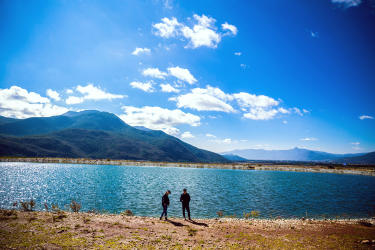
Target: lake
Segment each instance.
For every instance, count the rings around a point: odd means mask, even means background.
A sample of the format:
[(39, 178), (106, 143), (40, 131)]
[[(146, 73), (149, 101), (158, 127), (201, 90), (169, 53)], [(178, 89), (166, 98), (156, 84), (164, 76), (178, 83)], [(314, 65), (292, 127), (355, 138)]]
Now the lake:
[(167, 189), (171, 189), (169, 216), (176, 217), (181, 217), (181, 206), (179, 198), (183, 188), (187, 188), (192, 198), (190, 205), (193, 217), (204, 218), (218, 217), (216, 212), (222, 210), (225, 215), (234, 215), (240, 216), (254, 210), (260, 211), (260, 218), (280, 217), (287, 218), (306, 216), (317, 218), (328, 218), (345, 217), (358, 218), (374, 216), (375, 204), (375, 178), (370, 176), (296, 172), (239, 170), (149, 167), (65, 164), (17, 163), (5, 163), (0, 163), (0, 208), (12, 208), (12, 203), (16, 201), (25, 201), (33, 198), (36, 202), (36, 210), (43, 210), (45, 201), (48, 205), (58, 204), (60, 208), (67, 208), (72, 199), (82, 204), (82, 211), (95, 210), (116, 213), (129, 209), (136, 215), (145, 216), (160, 216), (161, 210), (161, 197)]

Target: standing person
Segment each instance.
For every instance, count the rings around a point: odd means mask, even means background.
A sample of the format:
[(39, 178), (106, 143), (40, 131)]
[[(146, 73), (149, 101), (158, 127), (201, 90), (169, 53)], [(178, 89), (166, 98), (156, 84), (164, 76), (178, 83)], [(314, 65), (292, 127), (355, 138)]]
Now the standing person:
[(182, 206), (183, 216), (186, 221), (185, 212), (185, 208), (187, 211), (189, 220), (191, 220), (190, 213), (189, 202), (190, 204), (190, 196), (187, 192), (187, 189), (183, 189), (183, 193), (181, 194), (180, 201), (182, 204)]
[(167, 209), (170, 203), (168, 195), (172, 193), (171, 192), (170, 190), (167, 190), (165, 194), (163, 195), (162, 199), (162, 203), (163, 211), (161, 215), (160, 220), (162, 219), (163, 215), (165, 215), (165, 220), (169, 220), (167, 218)]

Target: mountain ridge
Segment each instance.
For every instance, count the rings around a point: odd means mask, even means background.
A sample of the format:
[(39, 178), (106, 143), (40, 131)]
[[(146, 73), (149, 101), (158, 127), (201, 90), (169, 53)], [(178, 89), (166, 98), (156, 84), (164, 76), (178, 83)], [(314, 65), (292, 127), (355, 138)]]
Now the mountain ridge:
[(23, 119), (0, 119), (0, 156), (51, 157), (94, 158), (128, 159), (135, 160), (167, 161), (182, 162), (216, 162), (221, 163), (229, 161), (220, 155), (212, 152), (195, 147), (163, 132), (158, 130), (141, 130), (133, 127), (127, 124), (118, 117), (112, 113), (91, 110), (87, 111), (76, 112), (70, 111), (60, 116), (46, 117), (39, 117)]

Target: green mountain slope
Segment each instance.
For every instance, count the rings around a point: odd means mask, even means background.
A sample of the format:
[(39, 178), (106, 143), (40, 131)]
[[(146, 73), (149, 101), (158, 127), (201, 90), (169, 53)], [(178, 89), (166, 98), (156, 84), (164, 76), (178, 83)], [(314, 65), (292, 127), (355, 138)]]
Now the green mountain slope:
[(110, 113), (94, 111), (85, 111), (81, 112), (69, 112), (60, 116), (39, 118), (17, 119), (0, 124), (0, 156), (9, 156), (46, 157), (101, 158), (182, 162), (228, 162), (228, 160), (218, 154), (197, 148), (163, 132), (151, 130), (147, 131), (134, 128), (125, 123), (115, 115)]

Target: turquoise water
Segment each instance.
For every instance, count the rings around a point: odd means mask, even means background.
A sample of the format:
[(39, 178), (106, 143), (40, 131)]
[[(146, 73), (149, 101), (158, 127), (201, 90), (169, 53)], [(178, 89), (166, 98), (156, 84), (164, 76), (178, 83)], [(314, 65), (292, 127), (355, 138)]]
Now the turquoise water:
[(169, 216), (181, 217), (181, 207), (179, 197), (183, 188), (187, 188), (192, 200), (190, 205), (193, 217), (217, 217), (216, 212), (222, 210), (227, 215), (241, 215), (245, 212), (256, 210), (260, 211), (261, 218), (280, 216), (285, 218), (305, 216), (307, 211), (308, 217), (368, 217), (374, 214), (375, 204), (375, 178), (368, 176), (293, 172), (208, 169), (118, 166), (106, 166), (66, 164), (9, 163), (0, 163), (0, 208), (12, 208), (12, 203), (16, 201), (24, 201), (33, 198), (36, 202), (38, 211), (44, 209), (44, 202), (57, 204), (63, 209), (73, 199), (81, 203), (83, 212), (92, 209), (116, 213), (129, 209), (137, 215), (148, 216), (159, 216), (161, 212), (161, 197), (167, 188), (171, 190)]

